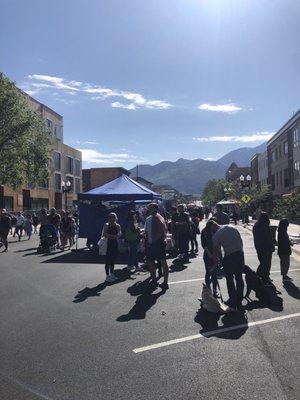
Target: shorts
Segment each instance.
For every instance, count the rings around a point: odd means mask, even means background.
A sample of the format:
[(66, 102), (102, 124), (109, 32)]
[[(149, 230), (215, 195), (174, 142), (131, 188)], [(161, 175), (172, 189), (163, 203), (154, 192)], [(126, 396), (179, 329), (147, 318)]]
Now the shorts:
[(151, 261), (160, 260), (166, 259), (166, 243), (164, 239), (161, 239), (149, 244), (146, 255), (149, 260)]

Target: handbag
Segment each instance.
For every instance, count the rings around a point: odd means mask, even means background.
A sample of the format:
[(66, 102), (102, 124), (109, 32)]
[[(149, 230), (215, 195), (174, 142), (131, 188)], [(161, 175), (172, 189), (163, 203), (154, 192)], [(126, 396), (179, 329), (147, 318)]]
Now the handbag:
[(107, 249), (107, 238), (103, 237), (101, 238), (100, 239), (97, 244), (98, 244), (99, 250), (99, 255), (106, 255)]

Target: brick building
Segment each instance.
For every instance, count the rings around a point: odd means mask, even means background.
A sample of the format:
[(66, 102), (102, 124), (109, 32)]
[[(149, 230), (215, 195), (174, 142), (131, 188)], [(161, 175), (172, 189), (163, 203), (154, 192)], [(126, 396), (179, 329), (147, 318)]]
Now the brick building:
[(126, 169), (121, 167), (109, 167), (107, 168), (97, 168), (83, 169), (82, 172), (82, 191), (85, 192), (109, 182), (117, 178), (123, 174), (129, 176), (131, 172)]
[[(81, 192), (82, 188), (82, 178), (81, 174), (82, 164), (82, 157), (81, 152), (63, 143), (63, 117), (50, 108), (36, 100), (24, 92), (20, 91), (26, 98), (29, 107), (41, 115), (44, 119), (51, 136), (51, 156), (49, 166), (49, 180), (41, 184), (33, 183), (25, 187), (15, 190), (7, 186), (0, 186), (0, 208), (5, 208), (12, 211), (37, 210), (43, 208), (50, 208), (54, 207), (58, 209), (65, 208), (65, 201), (70, 208), (77, 199), (77, 193)], [(66, 197), (62, 192), (62, 182), (70, 181), (71, 185)]]

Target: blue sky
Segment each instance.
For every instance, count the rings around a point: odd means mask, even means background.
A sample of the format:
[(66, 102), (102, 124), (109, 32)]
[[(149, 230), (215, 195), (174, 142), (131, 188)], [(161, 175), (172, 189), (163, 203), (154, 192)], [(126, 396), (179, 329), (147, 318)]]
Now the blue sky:
[(121, 165), (129, 168), (139, 163), (154, 164), (162, 160), (175, 160), (179, 158), (196, 158), (217, 159), (230, 150), (245, 146), (256, 146), (278, 129), (300, 106), (300, 0), (58, 0), (0, 0), (0, 70), (40, 101), (63, 115), (65, 142), (83, 151), (85, 167)]

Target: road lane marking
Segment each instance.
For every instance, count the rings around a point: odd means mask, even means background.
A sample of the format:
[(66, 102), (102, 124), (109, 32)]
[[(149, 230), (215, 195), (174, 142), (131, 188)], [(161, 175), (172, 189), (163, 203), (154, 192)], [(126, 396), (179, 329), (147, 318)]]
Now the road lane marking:
[(203, 281), (206, 279), (204, 278), (196, 278), (194, 279), (184, 280), (178, 281), (168, 282), (169, 285), (176, 284), (185, 283), (199, 281)]
[(231, 331), (234, 330), (265, 324), (292, 318), (300, 317), (300, 313), (296, 313), (277, 317), (257, 321), (249, 322), (245, 324), (242, 324), (224, 328), (220, 328), (215, 330), (206, 332), (202, 334), (199, 333), (194, 335), (189, 336), (171, 340), (142, 347), (134, 349), (133, 350), (134, 353), (140, 353), (160, 348), (169, 346), (175, 344), (212, 336), (213, 335)]

